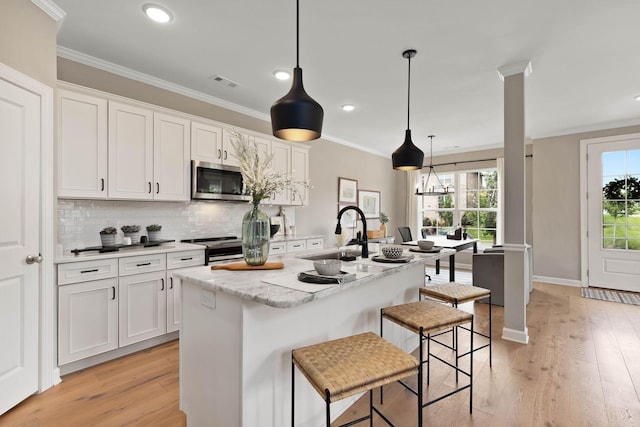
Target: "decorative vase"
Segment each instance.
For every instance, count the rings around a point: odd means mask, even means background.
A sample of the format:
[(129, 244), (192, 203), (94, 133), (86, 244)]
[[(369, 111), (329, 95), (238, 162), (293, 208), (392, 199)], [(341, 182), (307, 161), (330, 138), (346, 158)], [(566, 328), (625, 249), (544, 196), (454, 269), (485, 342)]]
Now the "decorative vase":
[(161, 231), (148, 231), (148, 240), (151, 241), (155, 242), (160, 240)]
[(383, 237), (387, 238), (387, 229), (386, 224), (381, 224), (379, 230), (383, 233)]
[(128, 233), (124, 233), (125, 238), (126, 237), (130, 237), (131, 239), (132, 244), (139, 244), (140, 242), (140, 233), (138, 232), (130, 232)]
[(254, 204), (251, 210), (244, 215), (242, 225), (242, 244), (243, 256), (246, 263), (251, 266), (257, 266), (262, 265), (266, 262), (269, 255), (270, 235), (270, 219), (268, 215), (259, 209), (259, 204)]
[(101, 243), (103, 247), (112, 247), (116, 246), (116, 234), (114, 234), (100, 233)]

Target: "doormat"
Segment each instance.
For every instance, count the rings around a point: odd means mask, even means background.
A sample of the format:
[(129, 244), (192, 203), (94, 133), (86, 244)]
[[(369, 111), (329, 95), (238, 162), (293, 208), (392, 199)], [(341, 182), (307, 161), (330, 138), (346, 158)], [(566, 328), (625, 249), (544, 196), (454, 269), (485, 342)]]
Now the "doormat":
[(581, 288), (582, 297), (587, 298), (600, 300), (614, 302), (636, 305), (640, 305), (640, 294), (632, 292), (624, 292), (606, 289), (589, 287), (590, 288)]

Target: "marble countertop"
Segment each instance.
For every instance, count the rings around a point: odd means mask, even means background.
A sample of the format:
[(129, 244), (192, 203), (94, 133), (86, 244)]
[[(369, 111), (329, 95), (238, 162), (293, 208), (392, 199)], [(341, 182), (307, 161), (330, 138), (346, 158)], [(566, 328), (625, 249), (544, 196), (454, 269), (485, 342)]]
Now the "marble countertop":
[(158, 246), (144, 247), (140, 246), (124, 247), (117, 251), (101, 253), (97, 251), (83, 252), (78, 254), (66, 253), (61, 256), (56, 257), (55, 262), (57, 264), (84, 261), (117, 258), (158, 253), (166, 253), (193, 250), (204, 250), (205, 246), (194, 244), (178, 242), (169, 242)]
[[(256, 302), (278, 308), (292, 308), (340, 292), (353, 287), (365, 285), (381, 278), (415, 267), (415, 263), (423, 264), (423, 258), (417, 257), (406, 263), (382, 263), (373, 261), (369, 258), (348, 262), (343, 262), (342, 271), (356, 274), (356, 280), (337, 285), (310, 285), (315, 286), (322, 290), (309, 292), (275, 284), (268, 282), (292, 283), (297, 281), (296, 277), (299, 272), (313, 270), (313, 261), (294, 257), (290, 255), (284, 255), (280, 257), (270, 257), (269, 261), (282, 261), (286, 268), (279, 270), (263, 270), (243, 271), (211, 270), (210, 266), (195, 267), (178, 271), (176, 275), (180, 278), (201, 286), (205, 289), (223, 292)], [(309, 253), (297, 256), (309, 256)]]

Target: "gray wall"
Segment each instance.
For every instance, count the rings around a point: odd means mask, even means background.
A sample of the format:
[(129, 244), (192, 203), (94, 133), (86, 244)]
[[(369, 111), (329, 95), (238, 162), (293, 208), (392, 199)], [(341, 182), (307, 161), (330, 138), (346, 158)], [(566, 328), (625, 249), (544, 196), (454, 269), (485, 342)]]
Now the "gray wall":
[(580, 234), (580, 140), (594, 138), (640, 132), (640, 126), (626, 127), (537, 139), (533, 143), (533, 213), (532, 217), (534, 252), (534, 274), (538, 276), (575, 281), (580, 281), (581, 267), (580, 250), (582, 242)]
[(0, 62), (13, 68), (51, 87), (56, 87), (56, 42), (57, 26), (53, 19), (30, 1), (24, 0), (1, 0), (0, 5)]

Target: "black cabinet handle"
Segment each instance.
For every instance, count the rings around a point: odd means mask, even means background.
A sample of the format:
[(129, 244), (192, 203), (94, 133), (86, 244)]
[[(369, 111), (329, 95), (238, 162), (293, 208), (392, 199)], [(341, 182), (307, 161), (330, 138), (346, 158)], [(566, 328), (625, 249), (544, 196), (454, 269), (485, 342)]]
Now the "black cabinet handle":
[(98, 272), (100, 270), (98, 269), (93, 269), (89, 270), (83, 270), (82, 269), (81, 274), (90, 273)]
[(135, 264), (138, 266), (136, 267), (147, 266), (151, 265), (151, 262), (145, 262), (147, 263), (143, 263)]
[(116, 291), (114, 286), (112, 286), (112, 300), (115, 300), (116, 296)]
[(165, 287), (165, 281), (162, 277), (161, 279), (161, 291), (164, 291)]
[(104, 178), (101, 178), (101, 191), (104, 191), (105, 189), (105, 182)]
[(159, 194), (159, 184), (160, 183), (156, 182), (156, 194)]
[(182, 261), (192, 260), (193, 258), (194, 257), (189, 257), (187, 258), (181, 258), (181, 262)]
[(148, 193), (151, 194), (152, 190), (152, 183), (150, 182), (148, 182)]
[(173, 277), (172, 277), (168, 280), (170, 280), (170, 285), (169, 289), (173, 289)]
[(224, 160), (227, 160), (227, 152), (225, 149), (224, 154)]
[(216, 150), (218, 151), (218, 159), (221, 159), (222, 155), (221, 149)]

